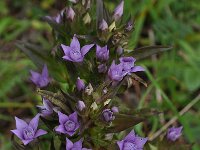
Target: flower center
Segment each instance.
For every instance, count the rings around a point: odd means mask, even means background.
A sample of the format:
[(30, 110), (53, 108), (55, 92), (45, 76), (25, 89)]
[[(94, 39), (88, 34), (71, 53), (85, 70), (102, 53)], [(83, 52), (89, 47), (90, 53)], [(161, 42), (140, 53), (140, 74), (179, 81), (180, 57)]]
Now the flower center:
[(23, 135), (25, 140), (33, 139), (33, 138), (35, 134), (34, 130), (30, 127), (26, 127), (23, 131)]
[(75, 60), (78, 60), (82, 58), (82, 56), (80, 52), (81, 51), (75, 50), (71, 50), (70, 53), (70, 57)]
[(123, 148), (123, 150), (137, 150), (137, 146), (133, 143), (129, 142), (125, 142)]
[(64, 124), (66, 130), (69, 131), (74, 131), (76, 126), (76, 125), (73, 121), (69, 120)]

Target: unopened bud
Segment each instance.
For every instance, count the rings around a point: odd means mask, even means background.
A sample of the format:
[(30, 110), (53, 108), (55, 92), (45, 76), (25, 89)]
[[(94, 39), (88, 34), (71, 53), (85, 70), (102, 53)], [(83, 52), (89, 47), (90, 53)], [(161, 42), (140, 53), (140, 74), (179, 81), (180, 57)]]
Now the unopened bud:
[(85, 92), (87, 95), (91, 95), (93, 91), (93, 88), (91, 84), (89, 82), (89, 85), (85, 88)]
[(78, 77), (76, 82), (76, 86), (79, 92), (80, 91), (81, 91), (85, 89), (85, 85), (84, 81), (79, 78), (81, 77)]
[(78, 110), (82, 111), (82, 110), (86, 108), (84, 107), (86, 107), (84, 102), (82, 101), (78, 101), (77, 106)]
[(84, 25), (85, 24), (90, 24), (91, 22), (91, 18), (89, 14), (90, 13), (86, 13), (86, 14), (83, 18)]
[(73, 9), (70, 7), (68, 9), (67, 7), (66, 14), (67, 19), (70, 19), (72, 22), (75, 16), (75, 13)]

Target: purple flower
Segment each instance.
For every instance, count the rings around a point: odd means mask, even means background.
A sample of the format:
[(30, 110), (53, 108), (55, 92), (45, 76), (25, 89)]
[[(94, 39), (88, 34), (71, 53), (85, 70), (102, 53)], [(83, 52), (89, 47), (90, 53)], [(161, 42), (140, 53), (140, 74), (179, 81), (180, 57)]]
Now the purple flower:
[(76, 82), (76, 86), (79, 92), (80, 91), (81, 91), (85, 89), (85, 85), (84, 81), (79, 78), (81, 77), (78, 77)]
[(108, 25), (106, 21), (104, 19), (100, 22), (99, 29), (103, 31), (104, 31), (108, 29)]
[(123, 65), (121, 64), (116, 65), (114, 60), (112, 63), (112, 64), (109, 69), (108, 74), (109, 77), (112, 81), (117, 82), (121, 81), (123, 78), (127, 73), (128, 72), (123, 71)]
[(118, 146), (119, 146), (120, 150), (142, 150), (144, 145), (147, 141), (148, 140), (147, 138), (143, 138), (135, 135), (134, 131), (132, 131), (122, 140), (117, 142)]
[(50, 101), (43, 98), (43, 105), (41, 106), (36, 106), (40, 109), (41, 113), (41, 116), (46, 117), (46, 116), (50, 116), (52, 114), (54, 110), (54, 106), (53, 105)]
[(74, 36), (70, 45), (71, 46), (68, 46), (61, 44), (61, 46), (64, 52), (65, 56), (63, 56), (63, 59), (74, 62), (82, 62), (84, 58), (84, 57), (88, 52), (94, 45), (95, 44), (86, 45), (81, 48), (80, 49), (80, 44), (77, 38)]
[(73, 136), (78, 128), (79, 128), (80, 125), (79, 125), (77, 113), (75, 112), (71, 114), (68, 116), (60, 112), (58, 112), (59, 120), (60, 125), (55, 129), (56, 131), (64, 134), (68, 134), (69, 136)]
[(37, 72), (31, 70), (30, 73), (31, 73), (31, 77), (30, 80), (32, 80), (32, 81), (36, 86), (41, 88), (47, 86), (49, 84), (50, 80), (47, 67), (45, 64), (44, 66), (41, 74)]
[(100, 64), (98, 67), (98, 72), (101, 73), (105, 73), (107, 70), (107, 66), (104, 64)]
[(38, 137), (42, 135), (47, 134), (47, 132), (41, 129), (37, 129), (38, 127), (39, 119), (40, 115), (38, 114), (28, 123), (27, 123), (24, 121), (16, 117), (15, 116), (16, 124), (16, 128), (18, 129), (12, 130), (10, 131), (13, 132), (17, 137), (21, 139), (24, 144), (25, 145), (26, 145)]
[(144, 71), (144, 68), (140, 66), (134, 66), (134, 61), (135, 63), (136, 59), (132, 57), (122, 57), (118, 60), (120, 60), (120, 62), (123, 66), (123, 71), (126, 72), (128, 71), (129, 73), (141, 71)]
[(98, 45), (96, 45), (96, 55), (97, 59), (99, 59), (101, 61), (107, 61), (109, 58), (109, 49), (108, 51), (107, 45), (103, 47), (101, 47)]
[(115, 106), (111, 108), (112, 112), (116, 113), (120, 112), (119, 111), (118, 107)]
[(112, 110), (110, 109), (106, 109), (102, 112), (103, 118), (106, 122), (109, 122), (115, 119), (115, 117)]
[(81, 139), (78, 141), (74, 143), (67, 138), (66, 139), (66, 150), (90, 150), (86, 148), (82, 148), (83, 139)]
[(122, 0), (119, 5), (115, 8), (113, 18), (116, 22), (117, 21), (120, 19), (123, 14), (124, 0)]
[(86, 108), (84, 107), (86, 107), (84, 102), (82, 101), (78, 101), (77, 106), (78, 110), (81, 111), (84, 109)]
[(183, 127), (182, 126), (177, 128), (173, 127), (169, 128), (167, 134), (167, 139), (172, 140), (170, 141), (175, 141), (182, 135), (182, 131)]
[(75, 16), (75, 13), (73, 9), (70, 7), (66, 9), (66, 16), (68, 20), (69, 18), (72, 22)]
[(116, 51), (117, 51), (117, 53), (119, 56), (122, 55), (124, 50), (123, 49), (121, 46), (119, 46)]

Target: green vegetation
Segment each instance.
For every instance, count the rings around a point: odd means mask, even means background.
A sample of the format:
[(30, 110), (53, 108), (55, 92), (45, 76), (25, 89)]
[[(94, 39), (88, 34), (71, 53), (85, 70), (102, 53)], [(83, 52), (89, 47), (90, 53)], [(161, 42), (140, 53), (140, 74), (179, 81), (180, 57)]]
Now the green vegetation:
[[(146, 69), (146, 79), (149, 83), (146, 89), (137, 86), (138, 107), (150, 106), (164, 112), (160, 117), (156, 117), (151, 120), (151, 127), (143, 127), (141, 123), (136, 129), (138, 133), (143, 134), (141, 130), (149, 128), (151, 136), (173, 117), (177, 116), (180, 111), (199, 95), (200, 91), (200, 72), (199, 68), (200, 64), (200, 10), (199, 0), (139, 0), (125, 0), (125, 15), (131, 12), (135, 19), (135, 30), (132, 36), (132, 42), (128, 44), (130, 49), (140, 46), (153, 45), (170, 45), (174, 47), (171, 51), (156, 55), (144, 60), (138, 63), (145, 65)], [(64, 2), (57, 2), (54, 0), (29, 1), (23, 0), (12, 0), (12, 4), (9, 0), (2, 0), (0, 3), (0, 79), (0, 140), (1, 149), (5, 150), (10, 149), (10, 144), (8, 138), (10, 138), (9, 130), (13, 127), (13, 116), (17, 115), (25, 117), (32, 116), (35, 112), (34, 104), (40, 103), (39, 99), (33, 91), (35, 90), (29, 80), (29, 70), (34, 67), (31, 61), (15, 47), (16, 40), (23, 40), (35, 42), (47, 48), (52, 44), (47, 41), (51, 41), (49, 26), (41, 21), (40, 17), (49, 14), (54, 15), (64, 6)], [(184, 126), (184, 136), (190, 143), (194, 143), (193, 149), (196, 150), (200, 149), (200, 118), (200, 103), (198, 102), (182, 116), (178, 116), (178, 120), (174, 124), (178, 122)], [(115, 7), (114, 3), (106, 0), (111, 10)]]

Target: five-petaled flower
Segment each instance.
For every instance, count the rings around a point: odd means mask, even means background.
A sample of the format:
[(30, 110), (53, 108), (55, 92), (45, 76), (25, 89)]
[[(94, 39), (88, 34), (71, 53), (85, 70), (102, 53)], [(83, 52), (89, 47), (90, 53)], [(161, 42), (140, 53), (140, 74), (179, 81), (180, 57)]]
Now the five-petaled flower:
[(40, 115), (38, 114), (28, 123), (16, 117), (15, 116), (16, 124), (16, 128), (18, 129), (12, 130), (10, 131), (13, 132), (17, 137), (21, 139), (24, 144), (25, 145), (26, 145), (38, 137), (42, 135), (47, 134), (47, 132), (41, 129), (37, 129), (38, 127), (39, 119)]
[(50, 80), (47, 67), (45, 64), (44, 66), (41, 74), (37, 72), (31, 70), (30, 73), (31, 73), (31, 77), (30, 80), (32, 80), (32, 81), (36, 86), (41, 88), (44, 87), (45, 87), (49, 84)]
[(63, 59), (64, 59), (68, 61), (77, 62), (83, 62), (85, 56), (88, 52), (94, 45), (95, 44), (92, 44), (86, 45), (81, 48), (80, 45), (80, 44), (77, 38), (74, 36), (70, 45), (71, 46), (67, 46), (63, 44), (61, 44), (61, 46), (63, 50), (65, 55), (64, 54)]
[(128, 74), (135, 72), (142, 71), (144, 71), (144, 68), (140, 66), (134, 66), (134, 62), (135, 64), (136, 59), (132, 57), (122, 57), (118, 60), (120, 60), (120, 62), (123, 66), (123, 72), (127, 73), (128, 71)]
[(54, 108), (55, 108), (52, 103), (48, 100), (44, 98), (43, 99), (43, 105), (41, 106), (38, 105), (37, 107), (39, 108), (41, 112), (41, 116), (44, 117), (49, 116), (54, 112)]
[(107, 45), (103, 47), (101, 47), (98, 45), (96, 45), (96, 56), (98, 60), (103, 61), (107, 61), (109, 58), (109, 51), (107, 47)]
[(167, 132), (167, 138), (168, 140), (175, 141), (182, 135), (182, 131), (183, 127), (182, 126), (180, 127), (176, 127), (178, 128), (173, 127), (169, 128)]
[(143, 138), (136, 135), (135, 134), (135, 133), (136, 132), (132, 131), (122, 140), (117, 142), (118, 146), (119, 146), (120, 150), (142, 150), (144, 146), (145, 143), (147, 142), (148, 138)]
[(60, 125), (55, 129), (56, 131), (64, 134), (68, 134), (69, 136), (73, 136), (78, 128), (79, 128), (80, 125), (79, 125), (77, 113), (75, 112), (71, 114), (68, 116), (60, 112), (58, 112), (59, 120)]

